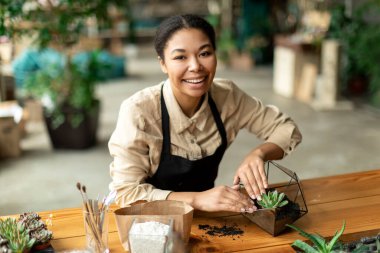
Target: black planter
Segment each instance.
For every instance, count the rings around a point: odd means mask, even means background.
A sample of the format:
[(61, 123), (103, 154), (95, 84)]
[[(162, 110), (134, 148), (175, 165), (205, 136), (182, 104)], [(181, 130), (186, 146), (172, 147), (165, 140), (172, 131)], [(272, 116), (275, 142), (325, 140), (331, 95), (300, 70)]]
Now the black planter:
[(98, 127), (100, 108), (100, 103), (98, 102), (93, 106), (95, 107), (88, 112), (68, 107), (66, 107), (61, 111), (65, 114), (65, 119), (70, 119), (73, 115), (78, 113), (82, 113), (84, 117), (83, 121), (78, 125), (80, 126), (74, 128), (71, 123), (67, 120), (62, 124), (55, 129), (52, 125), (52, 118), (44, 114), (45, 121), (51, 142), (54, 149), (84, 149), (92, 147), (96, 144), (96, 135)]

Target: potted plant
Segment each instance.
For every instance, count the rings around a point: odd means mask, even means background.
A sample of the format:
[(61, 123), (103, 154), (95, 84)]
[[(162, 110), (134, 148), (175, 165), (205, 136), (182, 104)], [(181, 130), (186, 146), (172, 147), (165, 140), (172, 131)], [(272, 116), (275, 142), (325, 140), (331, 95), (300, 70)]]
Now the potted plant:
[[(244, 213), (243, 215), (267, 232), (273, 236), (277, 236), (286, 229), (286, 224), (291, 224), (297, 220), (308, 212), (300, 183), (296, 174), (290, 170), (272, 161), (267, 162), (266, 170), (269, 186), (266, 193), (261, 195), (261, 201), (255, 200), (254, 201), (257, 207), (258, 205), (258, 210), (252, 213)], [(282, 180), (286, 180), (279, 183), (270, 183), (269, 178), (270, 173), (275, 178)]]
[(380, 40), (379, 21), (375, 19), (367, 18), (370, 16), (377, 16), (380, 12), (380, 3), (376, 0), (367, 0), (354, 9), (353, 13), (349, 16), (346, 15), (346, 11), (344, 5), (337, 5), (330, 9), (331, 19), (329, 30), (327, 36), (330, 38), (339, 40), (342, 46), (343, 58), (343, 65), (341, 78), (343, 82), (342, 89), (349, 95), (368, 95), (371, 104), (380, 107), (380, 69), (377, 67), (380, 56), (380, 46), (378, 42)]
[(345, 229), (345, 222), (343, 222), (343, 225), (339, 232), (337, 231), (334, 235), (330, 241), (326, 241), (321, 235), (308, 233), (301, 229), (293, 225), (286, 225), (289, 227), (297, 231), (302, 236), (309, 240), (311, 243), (311, 245), (305, 242), (298, 239), (291, 245), (301, 250), (306, 253), (344, 253), (348, 252), (352, 253), (369, 252), (378, 252), (380, 249), (380, 245), (379, 236), (371, 238), (363, 237), (360, 241), (349, 243), (343, 243), (339, 242), (339, 239), (342, 235)]
[(356, 40), (352, 47), (352, 52), (355, 60), (364, 73), (368, 78), (368, 89), (369, 103), (375, 107), (380, 108), (380, 70), (378, 66), (380, 55), (380, 47), (379, 43), (380, 37), (380, 31), (379, 29), (380, 21), (378, 20), (367, 21), (368, 16), (377, 17), (380, 13), (380, 2), (377, 0), (368, 0), (359, 7), (354, 14), (356, 19), (364, 25), (360, 27), (360, 29), (356, 35)]
[[(25, 253), (31, 250), (42, 250), (48, 248), (50, 245), (50, 241), (53, 236), (52, 232), (48, 230), (46, 224), (42, 221), (40, 216), (34, 212), (27, 213), (21, 214), (17, 220), (14, 218), (8, 218), (4, 220), (0, 220), (0, 246), (5, 247), (11, 250), (15, 253)], [(6, 253), (8, 251), (0, 251)]]
[(30, 237), (28, 231), (23, 224), (18, 223), (15, 218), (8, 218), (4, 220), (0, 220), (0, 235), (5, 238), (8, 242), (8, 246), (10, 250), (14, 253), (22, 253), (29, 252), (35, 242), (35, 239)]
[(96, 137), (100, 108), (100, 101), (96, 98), (95, 89), (96, 81), (100, 79), (99, 73), (104, 66), (97, 58), (97, 52), (90, 52), (88, 60), (84, 64), (80, 65), (74, 61), (65, 64), (65, 66), (59, 64), (51, 65), (32, 74), (25, 80), (24, 85), (26, 92), (36, 97), (40, 98), (44, 109), (44, 117), (49, 135), (54, 148), (64, 148), (79, 149), (91, 147), (96, 143)]
[(47, 248), (50, 246), (50, 242), (53, 236), (53, 233), (49, 230), (47, 228), (46, 224), (42, 221), (40, 216), (37, 213), (33, 212), (29, 212), (27, 213), (21, 214), (18, 220), (18, 223), (22, 224), (28, 231), (30, 238), (36, 239), (33, 245), (33, 249), (38, 250), (42, 250)]
[(29, 79), (26, 91), (30, 94), (42, 100), (47, 126), (54, 148), (69, 148), (80, 149), (89, 147), (95, 144), (97, 124), (99, 113), (99, 101), (96, 96), (94, 83), (98, 80), (102, 67), (95, 53), (91, 53), (85, 57), (86, 61), (78, 62), (75, 58), (78, 42), (90, 28), (88, 24), (89, 20), (96, 20), (98, 27), (109, 28), (112, 17), (110, 11), (112, 6), (122, 10), (128, 11), (128, 1), (116, 0), (105, 1), (99, 0), (79, 0), (75, 1), (65, 0), (23, 0), (15, 1), (7, 0), (0, 8), (0, 35), (4, 34), (15, 40), (23, 35), (32, 36), (39, 50), (47, 50), (52, 48), (59, 53), (59, 60), (53, 64), (48, 64), (35, 72)]

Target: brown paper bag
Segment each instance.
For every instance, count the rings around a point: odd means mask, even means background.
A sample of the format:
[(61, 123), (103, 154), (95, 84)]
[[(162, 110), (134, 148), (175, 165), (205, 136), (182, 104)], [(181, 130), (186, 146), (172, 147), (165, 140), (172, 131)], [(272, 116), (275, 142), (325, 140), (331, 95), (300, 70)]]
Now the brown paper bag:
[(179, 234), (184, 242), (187, 243), (189, 239), (194, 209), (189, 205), (185, 203), (180, 201), (168, 200), (161, 200), (155, 201), (135, 204), (130, 206), (118, 209), (114, 211), (119, 237), (121, 242), (124, 249), (128, 251), (128, 233), (131, 225), (134, 218), (148, 218), (152, 220), (159, 220), (159, 218), (169, 218), (173, 219), (174, 223), (173, 227), (175, 232)]

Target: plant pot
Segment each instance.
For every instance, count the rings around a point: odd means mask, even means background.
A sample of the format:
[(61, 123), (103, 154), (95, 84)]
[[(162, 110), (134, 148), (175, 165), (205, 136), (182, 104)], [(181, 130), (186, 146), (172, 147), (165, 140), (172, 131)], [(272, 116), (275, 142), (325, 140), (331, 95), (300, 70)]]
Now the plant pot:
[(347, 86), (348, 86), (348, 91), (351, 96), (360, 96), (365, 94), (368, 90), (368, 86), (369, 82), (368, 83), (368, 78), (364, 75), (356, 74), (358, 75), (354, 75), (349, 78)]
[(50, 241), (42, 244), (34, 245), (32, 248), (31, 252), (53, 252), (49, 249), (51, 248), (52, 249)]
[(98, 101), (93, 108), (89, 111), (80, 110), (72, 108), (67, 106), (61, 110), (65, 116), (65, 119), (70, 119), (74, 114), (81, 113), (83, 114), (83, 119), (81, 123), (77, 127), (73, 127), (70, 121), (65, 120), (61, 125), (56, 128), (53, 127), (52, 122), (52, 118), (44, 113), (45, 121), (51, 142), (54, 149), (85, 149), (94, 146), (96, 143), (96, 135), (98, 127), (99, 116), (100, 110), (100, 102)]
[(285, 206), (280, 208), (262, 209), (258, 209), (255, 213), (244, 213), (243, 215), (249, 219), (264, 230), (273, 236), (277, 236), (287, 228), (285, 224), (291, 224), (295, 222), (299, 218), (303, 215), (298, 204), (287, 199), (289, 203)]
[[(282, 207), (259, 209), (253, 213), (243, 213), (244, 216), (273, 236), (277, 236), (287, 228), (285, 224), (291, 224), (293, 223), (308, 212), (307, 206), (303, 194), (300, 182), (296, 173), (285, 167), (272, 161), (266, 162), (266, 174), (269, 186), (267, 191), (275, 191), (285, 194), (284, 200), (288, 200), (288, 204)], [(249, 196), (243, 186), (240, 191)], [(273, 177), (277, 181), (274, 183), (270, 183)], [(255, 199), (254, 201), (256, 206), (260, 207)]]

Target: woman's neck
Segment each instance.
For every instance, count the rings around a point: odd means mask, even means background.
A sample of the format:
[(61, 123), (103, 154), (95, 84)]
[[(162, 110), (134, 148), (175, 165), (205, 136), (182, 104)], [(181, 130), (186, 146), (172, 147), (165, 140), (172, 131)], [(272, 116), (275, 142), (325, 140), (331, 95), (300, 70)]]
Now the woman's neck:
[(181, 100), (177, 99), (177, 101), (183, 112), (186, 116), (190, 118), (198, 111), (202, 104), (205, 96), (203, 95), (202, 97), (195, 99), (183, 99)]

